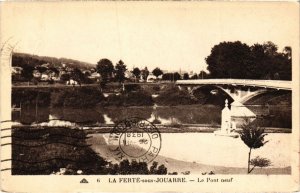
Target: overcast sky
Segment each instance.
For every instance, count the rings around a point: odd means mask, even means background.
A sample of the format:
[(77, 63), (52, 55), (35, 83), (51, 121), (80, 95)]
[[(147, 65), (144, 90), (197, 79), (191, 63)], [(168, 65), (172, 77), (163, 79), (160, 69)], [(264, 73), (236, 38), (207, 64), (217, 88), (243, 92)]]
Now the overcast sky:
[(278, 45), (280, 50), (285, 46), (291, 46), (298, 34), (291, 34), (297, 24), (297, 12), (292, 4), (276, 3), (265, 4), (261, 3), (234, 3), (194, 2), (132, 2), (128, 3), (116, 2), (100, 2), (96, 3), (76, 2), (63, 3), (55, 2), (46, 3), (6, 3), (6, 8), (2, 3), (1, 18), (1, 42), (12, 36), (15, 41), (20, 40), (16, 51), (45, 56), (64, 57), (89, 62), (95, 64), (102, 58), (108, 58), (115, 64), (118, 60), (122, 59), (130, 70), (133, 66), (142, 68), (146, 66), (151, 70), (157, 66), (165, 70), (184, 70), (198, 72), (206, 67), (205, 59), (210, 53), (212, 47), (222, 41), (235, 41), (239, 40), (249, 45), (271, 41)]

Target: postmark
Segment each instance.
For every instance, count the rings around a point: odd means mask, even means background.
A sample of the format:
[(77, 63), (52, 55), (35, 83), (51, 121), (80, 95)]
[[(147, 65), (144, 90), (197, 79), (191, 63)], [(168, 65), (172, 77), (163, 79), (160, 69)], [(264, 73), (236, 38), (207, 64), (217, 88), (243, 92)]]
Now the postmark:
[(133, 117), (124, 120), (117, 123), (112, 130), (109, 135), (108, 144), (110, 149), (112, 150), (113, 154), (117, 160), (123, 160), (127, 159), (130, 160), (134, 160), (138, 162), (147, 162), (147, 163), (151, 162), (156, 158), (160, 151), (162, 142), (161, 134), (154, 124), (146, 120), (137, 117)]

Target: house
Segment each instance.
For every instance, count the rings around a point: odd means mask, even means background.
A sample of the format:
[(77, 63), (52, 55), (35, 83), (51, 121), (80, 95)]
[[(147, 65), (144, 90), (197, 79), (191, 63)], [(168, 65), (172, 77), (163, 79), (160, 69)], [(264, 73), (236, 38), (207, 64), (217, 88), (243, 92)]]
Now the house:
[(89, 76), (93, 73), (89, 70), (83, 70), (82, 73), (87, 76)]
[(147, 78), (147, 82), (154, 82), (157, 78), (158, 77), (154, 76), (151, 72)]
[(12, 75), (20, 75), (22, 73), (23, 69), (22, 67), (14, 66), (12, 68), (11, 74), (12, 72)]
[(58, 74), (52, 70), (48, 70), (43, 74), (46, 74), (50, 77), (48, 78), (58, 77)]
[(65, 83), (68, 85), (78, 85), (78, 82), (72, 79), (71, 79)]
[(101, 78), (101, 75), (99, 74), (100, 73), (95, 72), (91, 73), (91, 74), (88, 78), (95, 81), (99, 82)]
[(45, 73), (42, 73), (40, 78), (41, 78), (42, 81), (46, 81), (50, 79), (49, 75)]
[(131, 71), (127, 70), (125, 72), (125, 78), (131, 80), (131, 81), (135, 81), (135, 79), (136, 79), (134, 75)]
[(44, 63), (46, 64), (42, 64), (41, 67), (49, 68), (50, 63), (49, 65), (49, 63)]
[(33, 69), (33, 73), (32, 73), (34, 78), (41, 78), (42, 75), (41, 72), (35, 69), (34, 71)]

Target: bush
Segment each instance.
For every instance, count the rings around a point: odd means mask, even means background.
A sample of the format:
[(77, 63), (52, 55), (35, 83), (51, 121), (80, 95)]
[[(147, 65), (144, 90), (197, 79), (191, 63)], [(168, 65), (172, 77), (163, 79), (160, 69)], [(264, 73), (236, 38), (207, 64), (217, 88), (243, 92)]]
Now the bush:
[(156, 85), (151, 88), (156, 92), (160, 91), (161, 89), (159, 85)]
[(40, 106), (48, 106), (50, 103), (50, 91), (44, 91), (32, 89), (20, 90), (22, 89), (13, 89), (12, 92), (12, 104), (18, 104), (22, 103), (22, 105), (31, 105), (36, 104)]
[(121, 96), (125, 96), (124, 99), (124, 106), (150, 106), (154, 104), (153, 101), (151, 94), (143, 91), (138, 91), (140, 92), (134, 92), (126, 93), (123, 95)]
[(106, 100), (102, 105), (107, 106), (150, 106), (154, 104), (153, 101), (151, 94), (144, 91), (140, 91), (136, 92), (126, 92), (122, 93), (119, 95), (112, 95), (108, 96)]
[(126, 92), (139, 91), (141, 90), (141, 86), (136, 84), (126, 84), (125, 86), (124, 84), (125, 90)]
[(109, 174), (116, 175), (132, 175), (137, 174), (162, 175), (167, 174), (167, 169), (163, 164), (159, 166), (158, 167), (158, 162), (156, 162), (154, 161), (150, 167), (150, 169), (148, 169), (148, 164), (145, 162), (138, 162), (133, 160), (132, 162), (129, 162), (127, 159), (122, 161), (118, 164), (110, 164), (108, 171), (109, 171)]
[(196, 104), (197, 102), (197, 100), (191, 98), (190, 92), (189, 94), (187, 90), (181, 90), (177, 87), (171, 87), (173, 88), (169, 88), (160, 94), (155, 100), (155, 102), (159, 105), (171, 106), (180, 105), (185, 105)]
[(71, 90), (61, 90), (57, 92), (52, 93), (51, 98), (51, 105), (54, 106), (75, 107), (90, 107), (95, 105), (99, 103), (105, 99), (103, 93), (98, 89), (93, 88), (79, 87), (80, 88), (75, 88)]

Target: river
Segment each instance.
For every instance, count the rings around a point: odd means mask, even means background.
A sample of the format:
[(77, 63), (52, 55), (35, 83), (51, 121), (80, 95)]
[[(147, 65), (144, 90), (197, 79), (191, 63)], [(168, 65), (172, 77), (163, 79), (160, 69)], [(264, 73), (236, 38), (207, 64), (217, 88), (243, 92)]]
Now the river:
[[(215, 105), (208, 104), (204, 105), (185, 105), (169, 107), (171, 106), (147, 106), (117, 107), (105, 107), (82, 108), (78, 109), (74, 108), (41, 107), (32, 105), (21, 105), (21, 111), (12, 111), (12, 120), (19, 123), (28, 124), (44, 122), (48, 122), (52, 120), (62, 120), (85, 125), (109, 125), (114, 124), (125, 119), (125, 118), (136, 117), (142, 118), (155, 124), (170, 125), (190, 124), (199, 125), (199, 124), (204, 125), (218, 126), (221, 122), (221, 115), (222, 107)], [(279, 106), (275, 105), (271, 106), (258, 105), (246, 106), (263, 120), (262, 126), (268, 127), (287, 128), (291, 128), (291, 106)]]
[(193, 106), (160, 107), (129, 107), (87, 108), (82, 109), (66, 108), (36, 107), (28, 106), (22, 106), (21, 111), (16, 111), (12, 113), (12, 121), (27, 124), (31, 124), (35, 122), (47, 122), (51, 120), (56, 120), (56, 119), (85, 124), (114, 124), (128, 117), (139, 117), (158, 124), (170, 125), (175, 124), (205, 124), (216, 125), (220, 124), (221, 118), (221, 107), (210, 105), (197, 105)]

